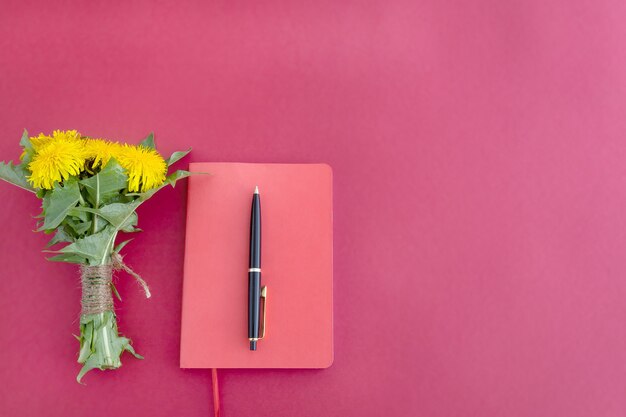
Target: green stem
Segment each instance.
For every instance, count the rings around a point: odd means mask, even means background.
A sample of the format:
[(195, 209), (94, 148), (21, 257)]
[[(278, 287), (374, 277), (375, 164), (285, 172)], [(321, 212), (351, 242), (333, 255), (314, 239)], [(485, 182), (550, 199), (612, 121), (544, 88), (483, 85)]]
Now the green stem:
[[(99, 188), (99, 175), (95, 175), (96, 181), (96, 185), (95, 202), (94, 209), (98, 210), (99, 206), (99, 199), (100, 195)], [(93, 229), (93, 234), (95, 234), (97, 230), (97, 227), (98, 215), (94, 213), (93, 216), (93, 225), (92, 223)]]
[[(103, 324), (101, 331), (105, 350), (104, 355), (105, 362), (106, 366), (114, 366), (113, 360), (110, 349), (110, 342), (108, 336), (108, 327)], [(100, 313), (101, 322), (104, 323), (105, 318), (104, 313)]]
[[(104, 358), (106, 366), (114, 366), (114, 364), (110, 349), (110, 342), (108, 334), (109, 330), (108, 326), (104, 325), (105, 321), (104, 312), (99, 313), (102, 326), (101, 327), (101, 333), (103, 341), (104, 347)], [(102, 265), (106, 264), (103, 258)], [(108, 261), (110, 263), (110, 257)], [(93, 215), (96, 217), (98, 216)]]
[[(118, 331), (116, 317), (114, 311), (103, 311), (105, 312), (94, 314), (89, 314), (81, 316), (81, 345), (79, 361), (83, 366), (77, 377), (77, 381), (80, 383), (83, 376), (92, 369), (115, 369), (121, 366), (120, 356), (126, 350), (138, 359), (144, 359), (141, 355), (137, 354), (131, 345), (129, 339), (120, 335)], [(112, 235), (106, 246), (103, 256), (98, 265), (105, 265), (111, 262), (111, 258), (115, 247), (115, 241), (118, 231), (117, 229)], [(89, 336), (93, 334), (93, 338)]]
[[(143, 359), (142, 355), (137, 354), (131, 345), (129, 339), (119, 334), (116, 317), (114, 311), (109, 310), (99, 313), (81, 315), (80, 351), (78, 360), (83, 366), (77, 377), (77, 381), (80, 383), (83, 376), (92, 369), (98, 369), (102, 370), (119, 368), (122, 365), (121, 360), (121, 356), (124, 351), (127, 351), (139, 359)], [(110, 256), (104, 258), (103, 263), (110, 262)]]

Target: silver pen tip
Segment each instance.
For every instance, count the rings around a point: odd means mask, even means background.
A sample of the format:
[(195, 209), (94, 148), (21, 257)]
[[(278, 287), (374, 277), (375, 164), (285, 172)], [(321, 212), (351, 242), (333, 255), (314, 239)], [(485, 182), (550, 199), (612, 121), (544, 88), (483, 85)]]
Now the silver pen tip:
[(255, 186), (254, 194), (259, 194), (258, 186)]

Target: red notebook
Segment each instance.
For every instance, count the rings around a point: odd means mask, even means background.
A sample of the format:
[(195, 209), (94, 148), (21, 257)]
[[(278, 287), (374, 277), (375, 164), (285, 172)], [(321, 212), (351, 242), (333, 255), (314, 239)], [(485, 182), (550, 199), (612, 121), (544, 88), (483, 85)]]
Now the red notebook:
[[(210, 173), (189, 178), (183, 294), (180, 367), (185, 368), (326, 368), (333, 362), (332, 249), (332, 171), (327, 164), (190, 163), (190, 171)], [(255, 186), (259, 187), (262, 218), (262, 286), (267, 286), (265, 339), (259, 341), (257, 351), (250, 351), (247, 333), (247, 310), (250, 214), (252, 197)]]

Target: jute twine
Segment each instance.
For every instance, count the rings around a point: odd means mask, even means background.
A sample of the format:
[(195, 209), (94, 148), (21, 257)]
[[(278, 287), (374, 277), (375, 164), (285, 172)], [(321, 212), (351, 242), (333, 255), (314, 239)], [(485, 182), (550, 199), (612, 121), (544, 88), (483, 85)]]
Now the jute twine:
[(113, 271), (123, 270), (135, 278), (142, 287), (148, 299), (152, 296), (147, 284), (142, 278), (124, 263), (122, 257), (118, 254), (114, 254), (109, 264), (94, 266), (81, 265), (82, 299), (81, 297), (82, 314), (96, 314), (108, 311), (113, 311), (112, 282)]

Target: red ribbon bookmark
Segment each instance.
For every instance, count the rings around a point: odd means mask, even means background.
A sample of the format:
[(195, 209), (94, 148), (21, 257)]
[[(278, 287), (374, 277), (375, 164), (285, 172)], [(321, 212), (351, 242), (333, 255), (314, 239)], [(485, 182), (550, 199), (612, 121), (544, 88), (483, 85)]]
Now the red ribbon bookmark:
[(212, 383), (213, 403), (214, 417), (220, 417), (220, 412), (219, 391), (218, 380), (217, 369), (213, 368), (211, 369), (212, 376)]

